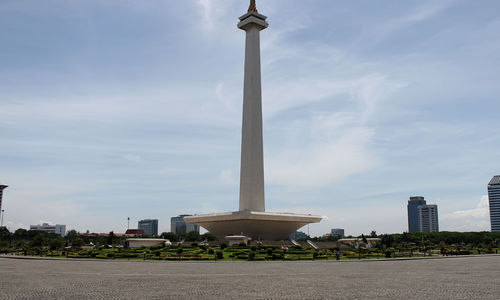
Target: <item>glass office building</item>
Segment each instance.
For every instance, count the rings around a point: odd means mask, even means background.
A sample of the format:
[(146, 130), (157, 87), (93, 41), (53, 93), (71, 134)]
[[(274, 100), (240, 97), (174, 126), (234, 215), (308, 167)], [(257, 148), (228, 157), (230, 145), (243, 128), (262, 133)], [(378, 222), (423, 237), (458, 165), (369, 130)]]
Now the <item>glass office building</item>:
[(138, 229), (142, 229), (143, 230), (145, 234), (152, 235), (158, 235), (158, 220), (156, 219), (146, 219), (138, 222)]
[(181, 216), (173, 217), (171, 219), (171, 232), (177, 234), (184, 234), (193, 231), (199, 232), (200, 229), (198, 225), (194, 224), (188, 224), (184, 221), (184, 217), (189, 216), (191, 215), (179, 215)]
[(492, 178), (488, 185), (489, 206), (490, 212), (491, 232), (500, 232), (500, 174)]
[(424, 197), (420, 196), (409, 197), (411, 198), (408, 201), (407, 209), (408, 213), (408, 232), (420, 232), (420, 221), (418, 213), (418, 207), (426, 204)]

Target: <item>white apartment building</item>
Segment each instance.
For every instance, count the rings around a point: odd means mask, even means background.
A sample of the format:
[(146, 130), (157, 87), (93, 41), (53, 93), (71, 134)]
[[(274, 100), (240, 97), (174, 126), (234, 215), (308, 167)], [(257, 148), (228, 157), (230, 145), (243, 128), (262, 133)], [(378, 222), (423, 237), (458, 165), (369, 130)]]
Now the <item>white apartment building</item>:
[(66, 225), (62, 225), (56, 224), (58, 225), (53, 225), (46, 223), (44, 223), (40, 225), (30, 225), (30, 230), (39, 230), (44, 231), (48, 233), (54, 233), (58, 234), (62, 236), (65, 236), (66, 230)]
[(438, 212), (437, 205), (433, 204), (428, 205), (421, 205), (417, 207), (417, 215), (419, 222), (419, 232), (439, 232), (438, 217)]

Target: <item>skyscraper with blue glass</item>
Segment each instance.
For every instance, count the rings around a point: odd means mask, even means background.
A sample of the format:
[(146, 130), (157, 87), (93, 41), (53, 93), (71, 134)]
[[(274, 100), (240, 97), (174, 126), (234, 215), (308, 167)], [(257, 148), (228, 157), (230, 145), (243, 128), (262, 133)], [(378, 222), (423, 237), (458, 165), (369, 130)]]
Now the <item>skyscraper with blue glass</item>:
[(138, 229), (142, 229), (143, 230), (145, 234), (152, 235), (158, 235), (158, 220), (156, 219), (146, 219), (138, 222)]
[(421, 206), (426, 205), (426, 202), (422, 196), (415, 196), (409, 198), (407, 207), (408, 213), (408, 232), (420, 232), (420, 219), (418, 207)]
[(490, 212), (491, 232), (500, 232), (500, 174), (492, 178), (488, 185), (488, 189), (489, 203)]

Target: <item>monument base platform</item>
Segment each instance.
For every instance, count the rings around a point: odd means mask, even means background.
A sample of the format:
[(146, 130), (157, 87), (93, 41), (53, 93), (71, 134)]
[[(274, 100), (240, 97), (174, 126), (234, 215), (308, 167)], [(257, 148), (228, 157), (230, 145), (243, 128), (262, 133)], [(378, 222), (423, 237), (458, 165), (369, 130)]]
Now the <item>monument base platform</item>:
[(297, 214), (247, 211), (232, 212), (184, 217), (184, 222), (192, 224), (196, 224), (203, 227), (218, 238), (223, 240), (225, 236), (232, 235), (243, 235), (248, 236), (255, 240), (287, 240), (289, 236), (300, 228), (308, 224), (320, 222), (322, 217), (318, 216)]

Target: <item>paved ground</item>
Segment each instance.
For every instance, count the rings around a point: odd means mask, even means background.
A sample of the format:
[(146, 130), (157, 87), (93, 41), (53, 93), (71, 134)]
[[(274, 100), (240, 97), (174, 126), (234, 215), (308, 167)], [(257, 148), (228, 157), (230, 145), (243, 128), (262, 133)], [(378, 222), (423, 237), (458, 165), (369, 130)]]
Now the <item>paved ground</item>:
[(500, 256), (474, 257), (396, 261), (306, 262), (210, 262), (200, 263), (178, 262), (78, 261), (66, 260), (15, 259), (0, 257), (0, 299), (237, 299), (391, 299), (500, 299)]

